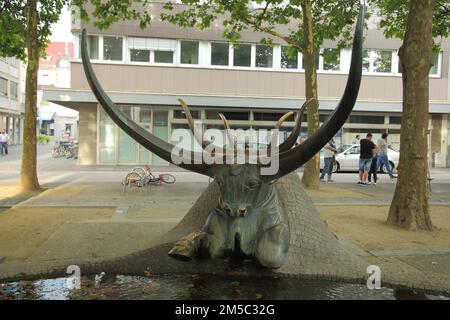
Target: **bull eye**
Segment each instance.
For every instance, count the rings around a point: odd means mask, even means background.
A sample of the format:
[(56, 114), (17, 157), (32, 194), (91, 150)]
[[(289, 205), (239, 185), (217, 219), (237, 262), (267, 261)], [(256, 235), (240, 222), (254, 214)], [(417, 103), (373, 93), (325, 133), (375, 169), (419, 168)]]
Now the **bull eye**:
[(260, 182), (258, 181), (250, 181), (246, 184), (247, 188), (252, 189), (254, 189), (260, 186)]

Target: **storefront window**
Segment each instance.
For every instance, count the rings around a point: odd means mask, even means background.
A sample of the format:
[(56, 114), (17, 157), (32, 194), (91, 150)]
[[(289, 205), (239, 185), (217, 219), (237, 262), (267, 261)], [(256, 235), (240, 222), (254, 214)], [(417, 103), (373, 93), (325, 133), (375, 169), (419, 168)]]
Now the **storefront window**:
[[(172, 116), (176, 119), (186, 119), (186, 117), (184, 111), (180, 110), (174, 110), (174, 115)], [(196, 110), (192, 110), (190, 109), (191, 114), (194, 119), (200, 119), (200, 111)]]
[(140, 106), (139, 109), (139, 117), (138, 122), (145, 123), (150, 123), (151, 121), (151, 109), (150, 107)]
[(113, 121), (109, 118), (105, 112), (101, 108), (100, 112), (99, 135), (99, 162), (103, 164), (112, 164), (116, 162), (115, 152), (116, 140), (115, 138), (116, 134), (116, 126)]

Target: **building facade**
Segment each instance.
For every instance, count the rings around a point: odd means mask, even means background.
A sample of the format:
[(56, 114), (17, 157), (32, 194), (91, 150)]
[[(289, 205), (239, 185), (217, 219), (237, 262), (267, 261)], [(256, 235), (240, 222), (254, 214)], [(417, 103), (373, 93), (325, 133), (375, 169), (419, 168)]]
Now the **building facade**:
[(19, 60), (12, 58), (0, 58), (0, 131), (6, 130), (10, 137), (10, 144), (18, 144), (22, 143), (23, 136), (22, 134), (24, 111), (24, 83), (22, 73), (22, 69), (23, 67)]
[(49, 136), (52, 141), (71, 140), (78, 140), (78, 112), (48, 101), (42, 98), (44, 90), (52, 88), (70, 88), (71, 74), (71, 61), (74, 57), (74, 45), (72, 40), (67, 38), (65, 42), (53, 41), (46, 47), (46, 57), (40, 59), (39, 63), (38, 80), (38, 103), (39, 107), (38, 114), (41, 133)]
[[(305, 76), (300, 52), (295, 59), (287, 57), (285, 44), (274, 38), (274, 48), (260, 45), (261, 33), (243, 32), (239, 47), (235, 48), (223, 39), (220, 23), (207, 30), (181, 29), (155, 19), (149, 28), (141, 30), (136, 22), (122, 21), (105, 31), (100, 31), (88, 23), (75, 19), (71, 30), (78, 40), (84, 27), (88, 32), (89, 52), (96, 74), (105, 90), (129, 117), (160, 138), (170, 141), (175, 128), (187, 128), (187, 122), (177, 100), (183, 98), (192, 109), (194, 118), (203, 121), (204, 129), (223, 127), (217, 114), (224, 113), (233, 128), (271, 129), (284, 112), (298, 109), (305, 100)], [(382, 31), (373, 26), (367, 32), (364, 47), (363, 77), (358, 101), (351, 116), (337, 136), (339, 144), (349, 144), (357, 134), (375, 133), (375, 137), (385, 132), (389, 132), (391, 145), (398, 150), (402, 104), (402, 80), (397, 53), (402, 41), (384, 38)], [(162, 164), (161, 160), (141, 147), (115, 125), (98, 105), (87, 83), (79, 53), (79, 39), (75, 44), (75, 56), (71, 63), (71, 88), (44, 90), (44, 99), (79, 111), (79, 164), (130, 164), (147, 163)], [(430, 73), (430, 115), (429, 124), (430, 160), (435, 167), (450, 166), (450, 89), (449, 74), (450, 40), (444, 38), (440, 51), (435, 57), (436, 62)], [(320, 118), (323, 122), (337, 105), (345, 87), (351, 55), (351, 49), (337, 50), (332, 42), (326, 42), (317, 59)], [(158, 17), (163, 4), (151, 3), (150, 8), (154, 17)], [(288, 131), (294, 124), (291, 118), (285, 125)]]

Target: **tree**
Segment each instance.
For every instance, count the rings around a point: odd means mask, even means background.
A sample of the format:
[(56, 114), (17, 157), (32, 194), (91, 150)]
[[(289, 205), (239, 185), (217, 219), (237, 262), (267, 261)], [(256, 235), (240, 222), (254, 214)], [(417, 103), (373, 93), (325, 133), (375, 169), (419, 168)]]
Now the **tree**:
[[(161, 14), (162, 20), (183, 27), (190, 28), (207, 29), (216, 21), (221, 22), (224, 28), (223, 37), (229, 40), (234, 44), (238, 43), (243, 31), (249, 30), (261, 33), (261, 43), (272, 45), (275, 38), (279, 39), (288, 46), (287, 50), (290, 57), (295, 57), (298, 51), (303, 52), (306, 83), (305, 91), (307, 100), (314, 97), (314, 103), (310, 104), (307, 111), (308, 131), (308, 137), (319, 128), (319, 122), (316, 67), (315, 60), (325, 39), (337, 40), (337, 48), (341, 49), (349, 43), (352, 27), (359, 9), (360, 0), (279, 0), (257, 1), (237, 0), (181, 0), (187, 6), (179, 7), (174, 11), (175, 5), (169, 1), (163, 6), (167, 11)], [(112, 0), (100, 2), (91, 1), (95, 8), (90, 15), (96, 19), (94, 23), (98, 28), (106, 28), (121, 19), (138, 19), (141, 23), (141, 27), (145, 27), (151, 20), (148, 12), (137, 9), (132, 2), (143, 2), (130, 0), (122, 1)], [(320, 158), (318, 154), (306, 164), (302, 183), (308, 188), (314, 189), (319, 187)], [(87, 13), (83, 8), (86, 1), (80, 0), (75, 1), (81, 8), (81, 17), (88, 17)], [(284, 33), (278, 31), (280, 26), (288, 26), (288, 30)]]
[(400, 0), (380, 0), (374, 2), (381, 10), (383, 17), (381, 24), (386, 35), (390, 37), (403, 37), (403, 43), (399, 51), (400, 60), (403, 76), (403, 112), (401, 126), (400, 157), (398, 172), (398, 179), (393, 199), (391, 204), (387, 223), (407, 229), (433, 230), (429, 211), (429, 202), (427, 190), (427, 155), (428, 145), (427, 140), (429, 100), (429, 72), (435, 61), (433, 50), (434, 42), (432, 37), (448, 37), (450, 25), (450, 2), (446, 0), (412, 0), (408, 1)]
[(37, 100), (37, 80), (39, 64), (39, 56), (44, 54), (50, 32), (51, 24), (57, 22), (61, 11), (66, 1), (60, 0), (5, 0), (0, 5), (0, 56), (15, 57), (27, 63), (25, 97), (24, 135), (22, 160), (21, 164), (20, 187), (21, 191), (34, 191), (40, 189), (37, 174), (36, 135)]

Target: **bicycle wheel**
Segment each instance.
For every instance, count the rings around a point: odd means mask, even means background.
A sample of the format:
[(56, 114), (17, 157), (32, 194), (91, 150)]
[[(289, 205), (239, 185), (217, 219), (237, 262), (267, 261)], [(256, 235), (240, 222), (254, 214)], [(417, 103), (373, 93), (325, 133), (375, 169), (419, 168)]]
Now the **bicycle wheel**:
[(162, 174), (160, 177), (162, 181), (169, 184), (173, 184), (176, 180), (176, 179), (173, 175), (169, 174)]

